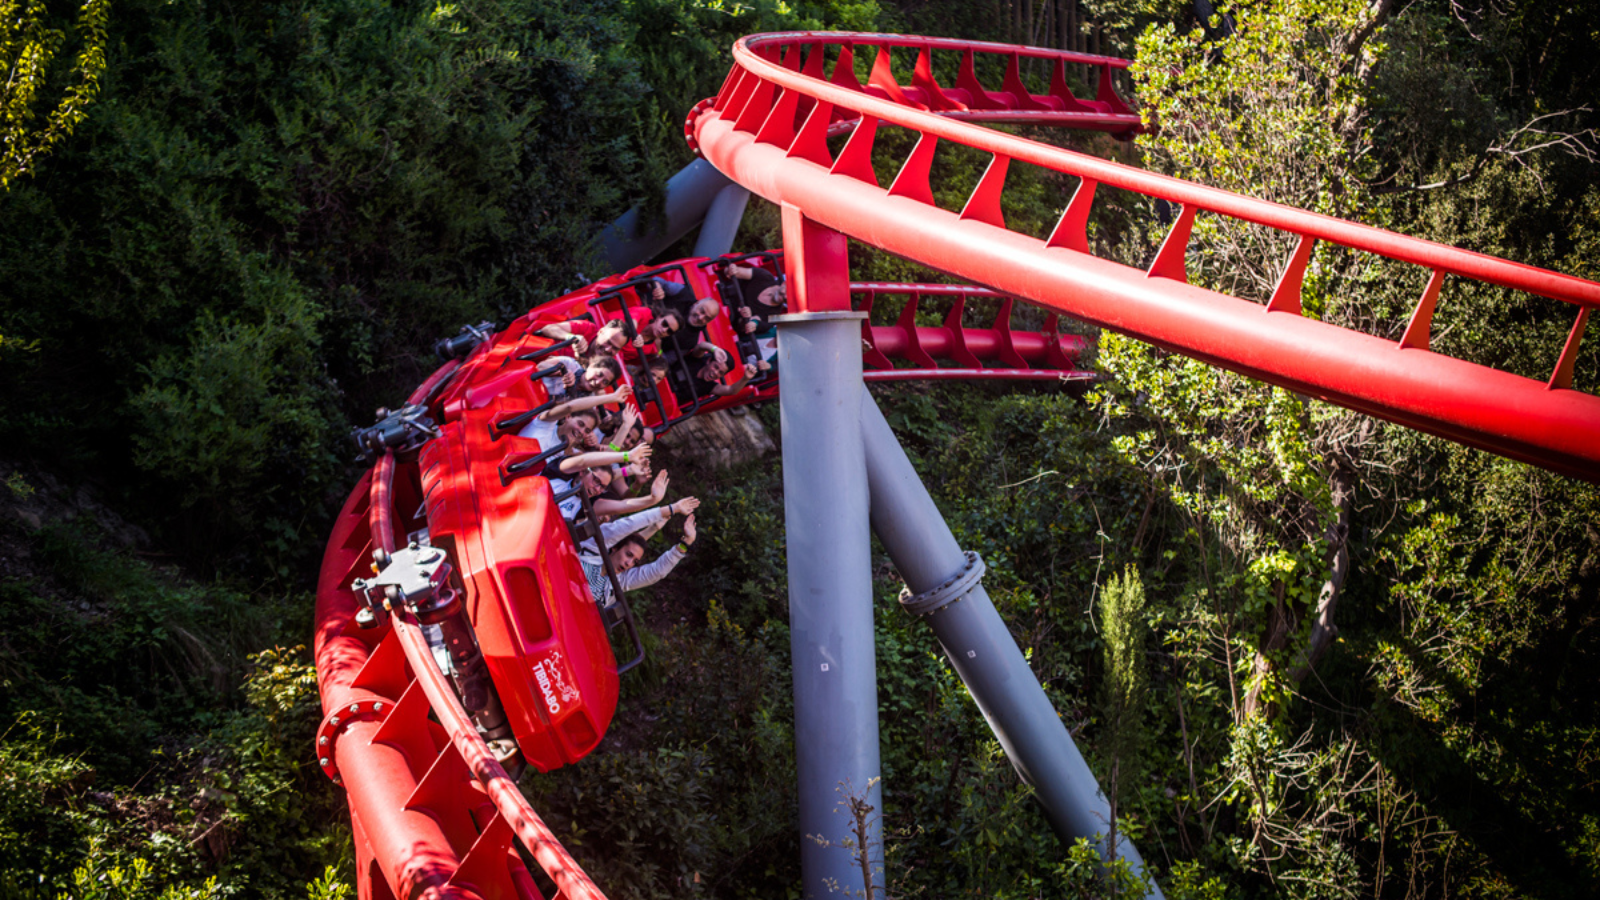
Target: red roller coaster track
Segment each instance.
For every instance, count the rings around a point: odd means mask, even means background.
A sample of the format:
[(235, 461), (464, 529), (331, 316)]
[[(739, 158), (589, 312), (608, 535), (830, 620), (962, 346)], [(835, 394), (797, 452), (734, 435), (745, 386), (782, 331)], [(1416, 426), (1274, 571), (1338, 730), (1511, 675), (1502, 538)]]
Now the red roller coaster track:
[[(955, 93), (933, 83), (927, 61), (935, 49), (970, 53), (970, 42), (900, 36), (785, 33), (744, 38), (733, 49), (736, 65), (714, 103), (697, 106), (691, 126), (699, 151), (734, 181), (819, 225), (972, 282), (1243, 374), (1444, 437), (1590, 481), (1600, 480), (1600, 397), (1572, 389), (1574, 363), (1589, 312), (1600, 304), (1600, 284), (1166, 177), (963, 122), (926, 100)], [(1551, 348), (1552, 374), (1544, 383), (1430, 351), (1430, 328), (1442, 286), (1452, 276), (1564, 301), (1574, 306), (1574, 323), (1564, 347)], [(1432, 274), (1398, 343), (1305, 317), (1300, 308), (1300, 284), (1318, 240), (1420, 267)], [(1297, 238), (1274, 295), (1266, 306), (1186, 283), (1185, 257), (1192, 225), (1200, 212), (1266, 226)], [(1182, 205), (1182, 211), (1148, 271), (1092, 256), (1084, 229), (1099, 183)], [(1008, 165), (1014, 160), (1080, 178), (1081, 186), (1047, 240), (1006, 229), (1000, 203)], [(959, 214), (935, 206), (928, 178), (934, 150), (941, 139), (990, 153), (993, 160)], [(909, 129), (920, 137), (891, 186), (879, 187), (871, 163), (874, 139), (882, 123)], [(888, 87), (885, 47), (916, 48), (920, 91)], [(853, 46), (876, 45), (881, 51), (872, 82), (860, 86), (852, 70)], [(825, 138), (839, 122), (861, 120), (835, 160)], [(837, 47), (832, 79), (823, 79), (824, 57)]]
[[(990, 288), (875, 284), (806, 288), (812, 247), (792, 247), (788, 265), (803, 309), (871, 308), (880, 295), (906, 296), (896, 322), (863, 324), (865, 378), (1085, 379), (1075, 364), (1082, 339), (1058, 333), (1054, 314), (1042, 333), (1011, 331), (1011, 298), (1016, 297), (1272, 383), (1577, 477), (1600, 481), (1600, 398), (1572, 389), (1573, 366), (1589, 310), (1600, 303), (1599, 284), (1163, 177), (982, 128), (974, 122), (1037, 122), (1127, 134), (1140, 125), (1112, 88), (1121, 60), (1029, 48), (905, 36), (792, 33), (745, 38), (734, 47), (735, 66), (720, 93), (689, 114), (688, 138), (724, 174), (785, 208), (786, 236), (814, 227), (846, 235)], [(561, 898), (602, 896), (518, 791), (463, 707), (413, 616), (398, 610), (376, 628), (360, 629), (353, 580), (367, 575), (375, 550), (393, 551), (416, 526), (455, 534), (453, 547), (480, 644), (506, 654), (495, 677), (528, 761), (543, 769), (576, 760), (598, 743), (616, 703), (617, 661), (590, 657), (585, 717), (577, 729), (542, 708), (507, 680), (525, 676), (553, 635), (591, 633), (600, 625), (565, 532), (544, 520), (551, 493), (544, 479), (508, 477), (507, 461), (543, 449), (520, 439), (500, 440), (500, 421), (544, 402), (535, 359), (550, 342), (529, 332), (533, 320), (601, 304), (628, 305), (630, 278), (618, 275), (542, 306), (429, 379), (410, 399), (463, 436), (451, 451), (402, 461), (387, 453), (353, 491), (329, 541), (318, 590), (316, 657), (325, 718), (317, 736), (319, 762), (349, 793), (361, 898), (542, 897), (526, 859), (532, 859)], [(1431, 316), (1446, 276), (1489, 283), (1572, 303), (1577, 319), (1546, 384), (1429, 351)], [(1298, 287), (1317, 240), (1423, 267), (1433, 274), (1399, 344), (1301, 316)], [(1267, 307), (1186, 284), (1183, 256), (1195, 215), (1202, 211), (1268, 226), (1299, 238)], [(1184, 209), (1148, 271), (1091, 256), (1084, 225), (1100, 182), (1180, 204)], [(1043, 241), (1006, 229), (999, 202), (1011, 159), (1080, 177), (1082, 184), (1051, 236)], [(990, 152), (994, 161), (959, 214), (934, 205), (928, 171), (939, 139)], [(882, 122), (909, 129), (921, 136), (893, 184), (882, 189), (871, 169), (872, 142)], [(1053, 62), (1050, 92), (1031, 95), (1018, 74), (1025, 56)], [(1074, 98), (1063, 75), (1068, 65), (1099, 69), (1095, 100)], [(1007, 64), (1001, 91), (989, 91), (976, 79), (974, 57), (999, 54)], [(962, 327), (964, 302), (975, 296), (1000, 303), (990, 328)], [(948, 294), (954, 309), (938, 328), (916, 323), (920, 298)], [(932, 76), (932, 52), (961, 53), (956, 86), (941, 87)], [(899, 85), (890, 70), (890, 47), (918, 51), (911, 85)], [(774, 380), (688, 412), (771, 398), (778, 388)], [(875, 46), (877, 61), (865, 86), (853, 74), (854, 53)], [(715, 296), (702, 268), (677, 267), (697, 296)], [(492, 532), (507, 523), (534, 529), (515, 550)], [(835, 160), (825, 138), (846, 131), (852, 134)], [(656, 420), (683, 412), (672, 403), (646, 412)], [(720, 319), (712, 336), (731, 347), (733, 336)], [(529, 573), (521, 582), (507, 576), (513, 563)]]
[[(317, 736), (319, 763), (348, 792), (362, 897), (541, 897), (514, 843), (521, 842), (564, 898), (602, 897), (525, 801), (472, 722), (412, 617), (396, 611), (378, 629), (359, 628), (355, 579), (372, 575), (374, 550), (392, 553), (416, 528), (427, 527), (435, 543), (448, 534), (475, 630), (527, 762), (544, 771), (576, 761), (597, 746), (616, 705), (618, 665), (607, 649), (595, 650), (592, 639), (605, 634), (585, 580), (569, 571), (575, 562), (569, 536), (553, 515), (549, 483), (543, 478), (507, 478), (507, 468), (546, 449), (497, 427), (547, 400), (539, 380), (540, 354), (555, 343), (528, 330), (532, 324), (584, 315), (596, 303), (609, 312), (638, 301), (627, 285), (658, 270), (682, 279), (698, 297), (715, 296), (704, 267), (688, 261), (612, 277), (542, 305), (478, 347), (464, 361), (443, 366), (407, 402), (426, 406), (443, 435), (403, 462), (387, 453), (355, 489), (334, 525), (319, 581), (315, 651), (325, 718)], [(1054, 316), (1043, 333), (1011, 329), (1012, 300), (987, 289), (947, 285), (864, 283), (851, 288), (865, 312), (881, 297), (904, 298), (894, 324), (863, 323), (863, 344), (869, 379), (936, 378), (1081, 381), (1094, 377), (1075, 365), (1085, 339), (1057, 332)], [(683, 415), (771, 399), (779, 389), (775, 380), (684, 412), (659, 384), (664, 404), (644, 409), (646, 421), (659, 427)], [(535, 667), (562, 672), (579, 701), (551, 711), (529, 689)], [(999, 313), (988, 329), (961, 326), (967, 301), (996, 303)], [(914, 318), (923, 297), (941, 297), (950, 311), (940, 326), (918, 325)], [(735, 338), (724, 316), (711, 325), (712, 337), (731, 349)]]

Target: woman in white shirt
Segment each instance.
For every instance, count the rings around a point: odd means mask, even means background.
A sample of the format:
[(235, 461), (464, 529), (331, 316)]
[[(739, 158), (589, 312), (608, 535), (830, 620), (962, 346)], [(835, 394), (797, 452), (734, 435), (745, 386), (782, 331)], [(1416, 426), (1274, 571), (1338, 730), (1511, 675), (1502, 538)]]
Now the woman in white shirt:
[[(668, 506), (648, 509), (600, 526), (601, 536), (609, 550), (608, 554), (617, 582), (624, 591), (631, 591), (652, 585), (668, 575), (684, 557), (697, 536), (694, 512), (701, 502), (690, 496)], [(599, 549), (591, 538), (578, 547), (579, 557), (595, 600), (604, 610), (617, 601)], [(646, 554), (646, 540), (668, 522), (674, 514), (685, 516), (682, 538), (678, 543), (649, 563), (639, 565)]]

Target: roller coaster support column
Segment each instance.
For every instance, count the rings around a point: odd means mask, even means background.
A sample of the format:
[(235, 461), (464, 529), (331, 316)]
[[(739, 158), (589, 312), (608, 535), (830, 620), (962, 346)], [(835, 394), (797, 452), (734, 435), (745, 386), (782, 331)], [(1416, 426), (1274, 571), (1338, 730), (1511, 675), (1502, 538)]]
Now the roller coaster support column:
[[(914, 596), (901, 598), (907, 610), (926, 619), (1024, 782), (1033, 788), (1052, 826), (1065, 843), (1087, 836), (1106, 856), (1109, 806), (1093, 775), (982, 586), (983, 565), (976, 555), (963, 553), (870, 394), (864, 398), (861, 417), (871, 503), (870, 523)], [(1119, 835), (1116, 854), (1142, 872), (1144, 862), (1132, 844)], [(1150, 896), (1160, 898), (1162, 893), (1152, 884)]]
[(632, 208), (604, 229), (598, 239), (602, 255), (613, 270), (620, 271), (645, 262), (663, 250), (704, 220), (721, 194), (732, 182), (703, 159), (697, 159), (669, 179), (666, 185), (663, 216), (649, 231), (645, 231), (639, 207)]
[(701, 225), (693, 253), (696, 257), (715, 257), (730, 253), (750, 196), (749, 190), (736, 184), (729, 184), (717, 193), (713, 199)]
[(866, 870), (882, 892), (881, 790), (867, 489), (859, 410), (865, 394), (861, 374), (861, 313), (850, 312), (845, 237), (804, 218), (787, 204), (782, 210), (785, 257), (796, 313), (777, 318), (780, 367), (787, 388), (780, 396), (782, 433), (803, 897), (820, 900), (837, 891), (863, 891), (866, 876), (849, 847), (857, 842), (850, 799), (870, 804), (866, 847), (872, 858)]

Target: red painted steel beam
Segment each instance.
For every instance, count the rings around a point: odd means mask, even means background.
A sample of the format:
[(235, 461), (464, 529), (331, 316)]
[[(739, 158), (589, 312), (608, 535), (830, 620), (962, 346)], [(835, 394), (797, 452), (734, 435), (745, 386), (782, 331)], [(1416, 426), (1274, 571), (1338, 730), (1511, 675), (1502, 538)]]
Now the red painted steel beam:
[[(1300, 234), (1453, 274), (1591, 307), (1600, 306), (1600, 284), (1566, 275), (1170, 177), (962, 122), (956, 116), (924, 112), (858, 93), (764, 62), (753, 50), (792, 42), (821, 43), (858, 39), (861, 35), (796, 32), (759, 35), (743, 38), (732, 48), (737, 66), (780, 88), (794, 91), (942, 139), (1083, 178), (1292, 233)], [(718, 117), (716, 107), (702, 107), (696, 130)], [(920, 41), (961, 44), (976, 43), (922, 37)], [(803, 197), (795, 205), (808, 209)]]
[[(1434, 353), (1299, 316), (1298, 288), (1272, 309), (1184, 283), (1180, 276), (1186, 214), (1150, 273), (1091, 256), (1074, 246), (1073, 219), (1088, 212), (1076, 200), (1062, 220), (1067, 234), (1048, 242), (1010, 231), (989, 216), (945, 211), (934, 206), (917, 171), (918, 150), (888, 191), (851, 159), (864, 159), (871, 147), (854, 147), (857, 137), (870, 138), (866, 123), (834, 162), (804, 149), (805, 130), (790, 144), (763, 143), (712, 106), (703, 110), (696, 124), (697, 140), (706, 157), (733, 180), (776, 203), (802, 209), (806, 217), (884, 250), (1163, 347), (1278, 385), (1474, 446), (1588, 480), (1600, 480), (1600, 398), (1561, 386), (1562, 365), (1570, 366), (1572, 350), (1564, 351), (1551, 385)], [(867, 96), (766, 63), (754, 51), (793, 40), (824, 41), (818, 35), (777, 35), (743, 39), (733, 50), (738, 66), (778, 90), (800, 92), (824, 106), (833, 103), (922, 132), (925, 141), (938, 137), (1082, 177), (1456, 275), (1560, 299), (1588, 309), (1600, 304), (1600, 284), (1160, 176), (977, 127)], [(745, 108), (739, 118), (759, 119)]]
[(1028, 381), (1089, 382), (1099, 377), (1095, 372), (1080, 370), (1025, 369), (971, 369), (949, 368), (945, 369), (903, 369), (869, 370), (863, 372), (863, 380), (869, 382), (893, 382), (919, 380), (954, 380), (981, 381), (985, 380)]
[[(319, 688), (326, 716), (319, 734), (319, 755), (346, 790), (360, 859), (368, 863), (357, 870), (360, 897), (472, 898), (507, 895), (543, 900), (510, 843), (519, 839), (557, 886), (559, 899), (604, 900), (603, 896), (529, 804), (489, 750), (441, 672), (417, 626), (399, 614), (378, 630), (363, 631), (353, 624), (357, 604), (349, 588), (352, 578), (366, 574), (374, 546), (393, 551), (397, 537), (392, 499), (393, 456), (386, 454), (357, 486), (335, 523), (319, 578), (315, 651)], [(459, 367), (451, 362), (436, 372), (409, 399), (421, 403)], [(370, 676), (368, 668), (382, 652), (404, 652), (376, 665), (388, 672)], [(439, 752), (428, 731), (441, 725), (449, 746)], [(358, 685), (365, 679), (388, 682), (388, 693), (376, 693)], [(384, 640), (398, 642), (399, 651), (381, 647)], [(491, 815), (469, 814), (478, 805)], [(446, 772), (453, 759), (460, 773)], [(440, 725), (427, 721), (429, 709)]]
[(450, 736), (450, 740), (481, 788), (489, 795), (499, 816), (511, 829), (559, 889), (557, 897), (569, 900), (605, 900), (604, 895), (565, 849), (543, 820), (530, 806), (516, 785), (490, 751), (460, 703), (448, 681), (438, 668), (425, 638), (416, 624), (407, 617), (397, 617), (395, 628), (412, 668), (436, 715)]
[[(851, 295), (864, 297), (857, 308), (869, 312), (878, 297), (903, 295), (909, 298), (899, 321), (892, 325), (866, 325), (863, 335), (869, 345), (868, 369), (886, 368), (887, 360), (871, 360), (873, 352), (886, 357), (911, 360), (929, 371), (942, 371), (929, 366), (929, 357), (953, 359), (967, 352), (981, 360), (1001, 360), (1012, 372), (1035, 368), (1075, 368), (1065, 363), (1074, 361), (1088, 348), (1088, 340), (1081, 335), (1057, 333), (1053, 319), (1046, 333), (1010, 330), (1010, 297), (998, 292), (970, 285), (854, 282), (850, 286)], [(991, 328), (957, 328), (950, 326), (918, 326), (912, 321), (921, 297), (950, 297), (960, 301), (977, 298), (1001, 300), (1000, 312)]]
[[(853, 61), (856, 49), (916, 49), (919, 54), (911, 85), (898, 83), (880, 58), (867, 85), (859, 83), (850, 65), (836, 67), (832, 82), (863, 95), (934, 110), (951, 119), (992, 124), (1046, 125), (1130, 135), (1144, 129), (1139, 115), (1114, 94), (1112, 71), (1128, 69), (1128, 60), (1077, 52), (977, 41), (908, 35), (795, 32), (764, 36), (780, 40), (780, 45), (804, 48), (837, 47), (844, 58)], [(691, 110), (685, 124), (686, 141), (698, 153), (694, 124), (701, 111), (716, 101), (720, 106), (731, 98), (748, 99), (754, 85), (741, 83), (744, 69), (734, 68), (717, 98), (709, 98)], [(1021, 84), (1016, 62), (1023, 58), (1051, 61), (1054, 67), (1048, 94), (1034, 95)], [(1064, 65), (1082, 65), (1101, 70), (1096, 100), (1073, 98), (1064, 77)], [(1004, 58), (1009, 62), (1005, 85), (998, 91), (987, 90), (974, 75), (974, 57), (979, 54)], [(941, 86), (933, 79), (929, 55), (936, 50), (962, 53), (961, 73), (955, 87)], [(791, 69), (819, 79), (823, 68), (823, 57), (808, 53), (804, 66)], [(856, 120), (853, 104), (842, 103), (834, 112), (835, 126)], [(804, 118), (810, 111), (809, 98), (801, 98), (788, 109)]]
[(785, 204), (781, 211), (782, 228), (785, 240), (784, 264), (797, 312), (809, 312), (851, 310), (850, 287), (848, 280), (847, 243), (839, 232), (818, 227), (815, 222), (806, 218), (797, 207)]

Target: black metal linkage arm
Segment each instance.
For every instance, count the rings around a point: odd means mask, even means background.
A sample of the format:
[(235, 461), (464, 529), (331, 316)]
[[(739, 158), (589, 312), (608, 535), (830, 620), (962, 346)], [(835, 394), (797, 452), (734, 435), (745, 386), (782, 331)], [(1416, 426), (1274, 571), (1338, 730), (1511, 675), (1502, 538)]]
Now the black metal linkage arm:
[(549, 399), (544, 403), (530, 410), (495, 421), (489, 427), (491, 438), (495, 442), (507, 434), (519, 431), (530, 422), (543, 413), (553, 408), (561, 402), (555, 399)]
[[(620, 675), (642, 663), (645, 657), (645, 649), (629, 604), (609, 558), (609, 549), (604, 540), (602, 531), (589, 497), (583, 493), (580, 485), (576, 490), (582, 504), (588, 528), (599, 552), (603, 568), (612, 587), (613, 595), (623, 616), (616, 624), (623, 624), (627, 633), (635, 648), (635, 656), (624, 664), (619, 664), (617, 671)], [(575, 551), (581, 542), (575, 528), (569, 522), (569, 535), (572, 539)], [(571, 491), (563, 493), (571, 497)]]
[(574, 346), (578, 338), (574, 336), (542, 348), (516, 357), (518, 361), (537, 362), (564, 349)]

